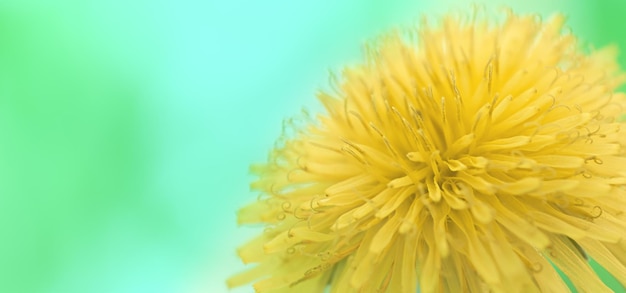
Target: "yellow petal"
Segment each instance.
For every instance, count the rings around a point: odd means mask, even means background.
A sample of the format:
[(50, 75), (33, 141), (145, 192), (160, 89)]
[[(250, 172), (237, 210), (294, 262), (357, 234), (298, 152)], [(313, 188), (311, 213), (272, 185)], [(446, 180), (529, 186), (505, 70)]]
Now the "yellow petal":
[(615, 278), (619, 280), (622, 285), (626, 285), (626, 268), (625, 264), (620, 261), (602, 242), (595, 240), (587, 238), (579, 241), (580, 245), (584, 248), (585, 252), (589, 254), (592, 259), (596, 261), (604, 268), (612, 274)]
[(545, 256), (547, 257), (567, 275), (577, 289), (583, 292), (614, 292), (603, 283), (589, 265), (586, 260), (581, 257), (576, 251), (575, 247), (561, 236), (555, 236), (550, 238), (553, 246), (553, 247), (547, 250)]

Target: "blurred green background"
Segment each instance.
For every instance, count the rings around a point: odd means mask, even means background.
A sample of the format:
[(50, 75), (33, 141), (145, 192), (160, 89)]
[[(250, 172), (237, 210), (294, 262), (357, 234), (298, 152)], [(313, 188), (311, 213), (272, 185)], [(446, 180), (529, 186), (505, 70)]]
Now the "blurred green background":
[[(248, 191), (247, 165), (255, 161), (263, 161), (281, 130), (281, 119), (298, 113), (302, 107), (319, 110), (314, 94), (316, 89), (327, 87), (328, 70), (339, 71), (343, 65), (359, 62), (363, 42), (398, 25), (410, 25), (422, 14), (437, 16), (449, 10), (467, 10), (470, 1), (368, 0), (308, 1), (96, 0), (53, 1), (0, 0), (0, 291), (9, 293), (226, 292), (224, 278), (243, 268), (233, 249), (251, 236), (255, 228), (236, 228), (235, 210), (257, 196)], [(614, 43), (626, 51), (623, 17), (626, 13), (626, 1), (556, 1), (485, 1), (493, 10), (505, 4), (521, 12), (536, 12), (546, 15), (558, 10), (567, 14), (573, 31), (595, 48)], [(605, 273), (600, 272), (616, 288), (621, 288)], [(239, 288), (231, 292), (251, 292), (251, 288)], [(626, 53), (619, 60), (626, 68)]]

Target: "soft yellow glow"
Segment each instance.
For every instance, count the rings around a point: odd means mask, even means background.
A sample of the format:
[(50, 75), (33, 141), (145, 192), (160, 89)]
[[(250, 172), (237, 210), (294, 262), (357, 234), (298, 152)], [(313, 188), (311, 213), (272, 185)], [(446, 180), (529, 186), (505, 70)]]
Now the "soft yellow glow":
[(570, 292), (549, 262), (559, 267), (581, 292), (610, 292), (587, 264), (586, 253), (626, 285), (626, 215), (626, 125), (619, 120), (625, 105), (625, 95), (613, 91), (624, 80), (614, 61), (614, 49), (605, 49), (586, 55), (578, 49), (575, 37), (563, 31), (563, 16), (556, 16), (542, 23), (536, 16), (519, 16), (511, 13), (497, 26), (473, 14), (469, 19), (447, 17), (435, 27), (425, 22), (407, 34), (393, 33), (368, 46), (366, 63), (344, 70), (335, 92), (318, 94), (328, 113), (318, 117), (287, 138), (272, 152), (267, 163), (251, 167), (259, 179), (251, 185), (264, 196), (239, 212), (240, 223), (264, 223), (265, 232), (238, 250), (243, 261), (257, 266), (228, 280), (229, 287), (253, 282), (257, 292), (321, 292), (328, 284), (333, 292), (417, 292), (487, 292)]

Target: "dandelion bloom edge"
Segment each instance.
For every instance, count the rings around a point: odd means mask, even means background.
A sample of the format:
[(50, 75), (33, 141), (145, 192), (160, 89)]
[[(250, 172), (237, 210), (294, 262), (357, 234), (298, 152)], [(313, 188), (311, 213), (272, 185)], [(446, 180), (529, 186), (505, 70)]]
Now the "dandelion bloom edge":
[(327, 112), (311, 119), (278, 144), (265, 164), (252, 165), (251, 171), (259, 177), (250, 187), (262, 193), (261, 199), (239, 211), (239, 224), (263, 224), (265, 231), (237, 250), (242, 261), (258, 265), (227, 280), (230, 287), (253, 282), (256, 292), (323, 292), (328, 285), (331, 292), (418, 292), (539, 292), (570, 292), (552, 265), (569, 277), (577, 289), (589, 292), (611, 292), (594, 273), (586, 259), (588, 255), (612, 273), (622, 284), (626, 284), (626, 217), (624, 213), (626, 206), (626, 126), (621, 120), (626, 96), (615, 89), (625, 80), (615, 61), (615, 50), (605, 49), (585, 54), (572, 34), (563, 33), (564, 18), (560, 14), (544, 22), (535, 16), (509, 13), (497, 26), (479, 17), (446, 17), (435, 27), (426, 22), (406, 33), (390, 33), (367, 47), (365, 63), (345, 69), (333, 92), (317, 95)]

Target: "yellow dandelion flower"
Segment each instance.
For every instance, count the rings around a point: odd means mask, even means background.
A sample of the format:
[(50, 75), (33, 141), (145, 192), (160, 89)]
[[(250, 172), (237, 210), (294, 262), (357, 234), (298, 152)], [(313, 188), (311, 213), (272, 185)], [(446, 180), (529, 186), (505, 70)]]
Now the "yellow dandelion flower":
[(626, 285), (626, 123), (621, 121), (626, 95), (614, 92), (624, 79), (614, 60), (614, 50), (607, 49), (585, 54), (577, 44), (574, 35), (564, 32), (562, 15), (543, 21), (537, 17), (508, 14), (497, 26), (475, 14), (468, 19), (449, 16), (433, 27), (426, 22), (407, 34), (391, 33), (369, 47), (365, 64), (344, 70), (334, 92), (318, 94), (327, 112), (300, 128), (273, 150), (267, 163), (251, 167), (258, 178), (251, 186), (263, 194), (260, 200), (239, 211), (240, 224), (262, 223), (266, 230), (237, 251), (243, 261), (258, 265), (227, 280), (230, 287), (251, 283), (258, 292), (415, 292), (570, 292), (552, 265), (559, 268), (581, 292), (611, 292), (588, 265), (587, 256), (595, 260)]

